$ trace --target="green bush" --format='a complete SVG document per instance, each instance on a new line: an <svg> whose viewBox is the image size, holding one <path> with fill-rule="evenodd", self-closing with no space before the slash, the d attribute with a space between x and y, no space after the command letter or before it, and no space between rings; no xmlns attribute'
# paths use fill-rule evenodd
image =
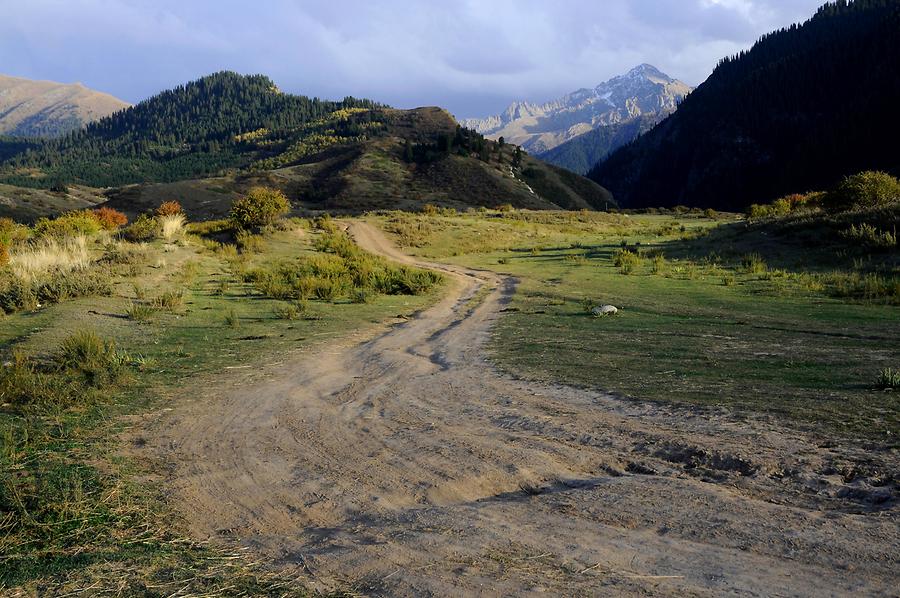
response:
<svg viewBox="0 0 900 598"><path fill-rule="evenodd" d="M290 211L290 203L284 194L279 190L263 187L253 187L246 196L236 199L232 204L229 217L237 228L246 230L255 229L272 224Z"/></svg>
<svg viewBox="0 0 900 598"><path fill-rule="evenodd" d="M126 308L126 316L130 319L135 321L144 322L151 320L156 310L150 305L143 303L130 302Z"/></svg>
<svg viewBox="0 0 900 598"><path fill-rule="evenodd" d="M56 362L59 369L81 374L91 386L99 386L117 378L122 368L128 361L127 355L117 351L113 340L105 340L91 330L81 330L66 338L62 343L56 358Z"/></svg>
<svg viewBox="0 0 900 598"><path fill-rule="evenodd" d="M0 273L0 310L5 313L14 313L20 311L34 309L38 302L31 284L16 276L9 272Z"/></svg>
<svg viewBox="0 0 900 598"><path fill-rule="evenodd" d="M134 242L145 242L154 240L159 237L160 231L160 225L156 218L147 214L141 214L135 221L124 229L122 234L125 239Z"/></svg>
<svg viewBox="0 0 900 598"><path fill-rule="evenodd" d="M8 248L24 241L31 237L32 233L30 228L24 225L17 223L10 218L0 218L0 244Z"/></svg>
<svg viewBox="0 0 900 598"><path fill-rule="evenodd" d="M825 206L829 211L836 212L853 209L877 207L900 201L900 182L894 177L884 172L874 171L868 171L846 177L837 187L823 198Z"/></svg>
<svg viewBox="0 0 900 598"><path fill-rule="evenodd" d="M767 272L767 266L765 261L761 255L757 253L746 254L742 259L742 266L748 274L761 274Z"/></svg>
<svg viewBox="0 0 900 598"><path fill-rule="evenodd" d="M616 251L613 257L614 264L619 270L621 274L627 275L633 273L635 269L643 263L643 258L637 253L628 249L623 248Z"/></svg>
<svg viewBox="0 0 900 598"><path fill-rule="evenodd" d="M61 240L82 236L91 236L99 233L102 228L97 218L89 210L81 210L67 213L54 219L40 218L34 226L34 234L39 237Z"/></svg>
<svg viewBox="0 0 900 598"><path fill-rule="evenodd" d="M152 307L158 310L171 312L175 311L183 305L183 291L178 291L166 291L154 298L151 303Z"/></svg>
<svg viewBox="0 0 900 598"><path fill-rule="evenodd" d="M57 271L50 274L44 279L36 284L34 288L34 293L39 302L59 303L67 299L90 296L110 296L113 291L111 280L111 274L105 267L81 270L72 270L67 272Z"/></svg>

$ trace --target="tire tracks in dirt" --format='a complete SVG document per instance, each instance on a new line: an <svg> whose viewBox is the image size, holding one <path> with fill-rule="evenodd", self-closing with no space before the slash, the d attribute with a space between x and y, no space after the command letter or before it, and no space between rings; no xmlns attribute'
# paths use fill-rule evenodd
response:
<svg viewBox="0 0 900 598"><path fill-rule="evenodd" d="M169 466L170 496L197 537L248 546L277 566L302 568L317 589L348 588L370 595L411 596L519 595L544 591L554 595L842 595L887 595L896 590L900 539L897 516L896 453L872 455L858 450L820 447L814 439L765 419L734 419L728 413L623 400L598 392L515 379L495 371L483 352L492 324L515 289L515 279L443 264L422 264L399 251L372 225L355 220L348 228L361 247L400 262L439 269L448 275L450 291L438 304L373 339L302 356L269 371L261 381L186 398L154 425L148 450Z"/></svg>

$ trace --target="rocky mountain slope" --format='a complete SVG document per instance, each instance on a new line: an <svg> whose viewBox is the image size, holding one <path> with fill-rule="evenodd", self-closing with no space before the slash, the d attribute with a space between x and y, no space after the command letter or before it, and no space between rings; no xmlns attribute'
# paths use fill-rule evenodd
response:
<svg viewBox="0 0 900 598"><path fill-rule="evenodd" d="M494 139L504 137L506 141L520 145L531 154L540 154L580 135L602 126L617 125L650 114L661 118L675 110L680 101L691 91L691 87L666 75L651 65L641 64L623 75L615 77L591 89L581 89L544 104L534 104L527 102L513 102L503 114L480 119L463 119L462 124Z"/></svg>
<svg viewBox="0 0 900 598"><path fill-rule="evenodd" d="M58 137L129 106L129 104L110 95L89 89L79 83L65 84L47 81L37 81L0 75L0 135L27 137Z"/></svg>

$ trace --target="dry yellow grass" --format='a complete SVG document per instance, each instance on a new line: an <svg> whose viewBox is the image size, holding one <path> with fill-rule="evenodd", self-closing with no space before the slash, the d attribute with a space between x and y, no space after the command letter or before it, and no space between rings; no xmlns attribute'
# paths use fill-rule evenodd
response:
<svg viewBox="0 0 900 598"><path fill-rule="evenodd" d="M86 237L76 237L65 241L50 239L31 244L11 253L9 262L13 273L25 280L30 280L37 276L52 270L70 271L87 267L91 260Z"/></svg>
<svg viewBox="0 0 900 598"><path fill-rule="evenodd" d="M157 216L159 222L161 235L164 240L169 241L183 234L186 222L186 219L183 214L170 214L170 215Z"/></svg>

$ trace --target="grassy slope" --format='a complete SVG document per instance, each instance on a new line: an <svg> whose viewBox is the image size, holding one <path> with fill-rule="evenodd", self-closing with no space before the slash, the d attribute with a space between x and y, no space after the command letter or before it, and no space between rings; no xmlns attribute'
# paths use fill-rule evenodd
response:
<svg viewBox="0 0 900 598"><path fill-rule="evenodd" d="M301 585L248 566L245 559L183 539L177 517L168 512L140 465L122 457L119 433L127 430L133 417L165 406L167 400L200 392L211 386L236 384L260 372L260 366L285 359L296 352L313 351L328 341L378 326L400 313L408 315L433 301L435 294L419 296L380 296L365 304L310 301L310 312L316 319L286 320L277 318L272 311L283 302L263 298L230 273L228 263L217 253L203 250L195 240L185 246L154 244L148 261L133 278L118 279L114 296L82 298L3 318L0 328L0 352L7 360L14 350L30 354L51 353L72 330L90 329L116 341L118 347L143 358L146 367L130 370L122 384L103 393L99 400L67 409L18 413L0 408L2 476L35 475L43 486L0 485L0 490L19 487L19 499L36 501L28 534L16 527L16 521L0 517L0 592L19 586L41 595L88 587L119 588L124 594L168 595L179 590L196 593L213 592L258 595L307 595ZM152 297L168 289L185 291L184 305L173 313L159 313L147 324L125 319L126 306L136 298L135 282ZM265 251L250 256L248 267L312 252L310 244L315 232L291 230L267 239ZM233 311L240 319L237 328L226 325L226 315ZM42 491L29 498L28 489Z"/></svg>
<svg viewBox="0 0 900 598"><path fill-rule="evenodd" d="M24 188L0 184L0 217L10 217L21 222L32 222L43 216L54 216L67 211L89 208L101 203L107 199L98 191L87 187L71 186L66 193L59 193L47 190Z"/></svg>
<svg viewBox="0 0 900 598"><path fill-rule="evenodd" d="M599 388L643 399L683 402L777 415L803 426L863 441L895 445L900 431L900 397L873 388L880 369L900 364L900 311L895 306L841 301L810 290L798 279L761 272L750 274L734 264L687 258L684 247L699 243L693 231L713 228L721 222L698 217L544 214L510 214L511 218L462 216L455 217L391 216L380 222L416 254L512 274L522 281L507 313L498 323L492 349L498 364L518 374ZM661 261L656 274L651 260L646 259L628 276L613 264L613 255L624 240L632 246L678 248L682 259ZM586 298L624 308L617 317L597 319L587 316L581 302Z"/></svg>

